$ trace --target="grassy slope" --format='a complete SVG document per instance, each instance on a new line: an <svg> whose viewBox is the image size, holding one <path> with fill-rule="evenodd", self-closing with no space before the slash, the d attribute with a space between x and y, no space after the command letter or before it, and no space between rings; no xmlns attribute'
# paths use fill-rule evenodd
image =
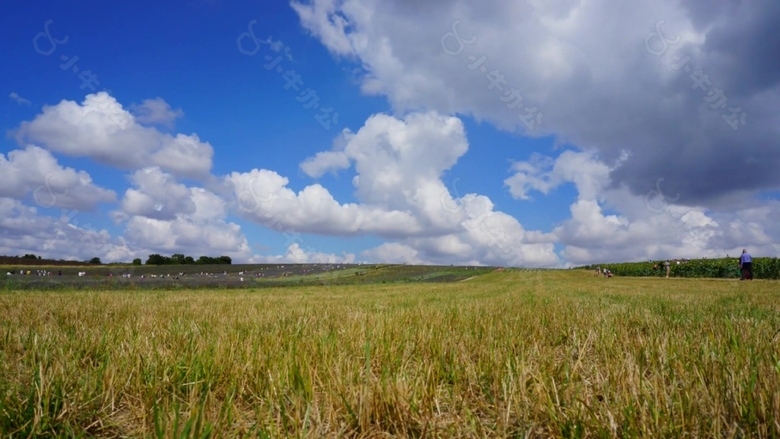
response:
<svg viewBox="0 0 780 439"><path fill-rule="evenodd" d="M88 269L80 268L62 269L63 276L56 275L59 269L52 269L54 276L46 277L13 275L7 276L0 271L0 289L13 290L26 290L109 289L114 290L139 289L236 288L315 285L333 285L411 282L448 282L492 272L496 268L486 267L416 266L406 265L338 265L310 264L282 264L278 265L212 265L117 267L99 266ZM123 273L133 273L133 278L121 278ZM86 271L88 275L84 277L75 276L80 271ZM216 274L212 276L199 276L201 272ZM150 275L167 276L163 278L151 278ZM264 276L254 279L255 272ZM184 276L177 276L181 272L188 273ZM108 273L113 273L115 277L107 277ZM140 275L147 275L144 280Z"/></svg>
<svg viewBox="0 0 780 439"><path fill-rule="evenodd" d="M229 291L0 293L0 430L6 436L87 434L179 436L187 427L189 438L209 430L222 437L263 435L321 437L436 436L441 437L530 436L732 436L735 432L780 436L780 344L773 336L780 326L777 282L742 283L719 280L602 278L576 271L494 273L459 283L332 286Z"/></svg>
<svg viewBox="0 0 780 439"><path fill-rule="evenodd" d="M469 277L486 274L495 271L495 267L462 267L438 266L388 265L372 265L370 266L361 266L325 272L317 272L285 277L261 278L255 280L262 284L288 285L293 284L321 284L332 285L412 282L458 281Z"/></svg>

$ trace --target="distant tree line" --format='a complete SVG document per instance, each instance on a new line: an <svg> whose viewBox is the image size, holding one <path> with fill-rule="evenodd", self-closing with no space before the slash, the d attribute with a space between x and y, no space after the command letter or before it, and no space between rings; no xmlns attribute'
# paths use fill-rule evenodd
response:
<svg viewBox="0 0 780 439"><path fill-rule="evenodd" d="M228 256L211 257L207 256L200 256L197 260L190 256L186 256L182 254L174 254L170 257L157 254L150 254L145 264L148 265L219 265L224 264L228 265L232 264L232 259ZM57 261L53 260L44 259L40 256L33 254L25 254L22 256L0 256L3 262L9 264L16 264L15 260L26 261L30 262L35 261L41 261L38 263L52 263L56 265L74 264L111 265L126 265L126 262L115 262L104 264L99 257L93 257L92 259L84 261L68 261L61 259ZM139 266L144 264L141 258L137 258L132 261L132 265Z"/></svg>
<svg viewBox="0 0 780 439"><path fill-rule="evenodd" d="M26 254L23 256L21 256L21 259L42 260L42 257L38 255L37 257L35 254ZM101 264L103 264L102 263L100 259L101 258L95 257L85 262L92 264ZM61 258L60 261L64 261ZM19 258L18 256L15 257Z"/></svg>
<svg viewBox="0 0 780 439"><path fill-rule="evenodd" d="M193 257L180 254L174 254L170 257L157 254L150 254L145 264L148 265L205 265L232 264L232 259L228 256L211 257L207 256L200 256L196 261ZM133 261L133 265L140 265L140 258Z"/></svg>

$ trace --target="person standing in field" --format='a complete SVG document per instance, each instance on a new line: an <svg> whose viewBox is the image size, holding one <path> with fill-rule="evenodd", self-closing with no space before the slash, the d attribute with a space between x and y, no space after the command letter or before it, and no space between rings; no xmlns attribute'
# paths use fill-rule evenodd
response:
<svg viewBox="0 0 780 439"><path fill-rule="evenodd" d="M669 260L668 260L664 263L665 269L666 278L669 278L670 274L670 265L671 265Z"/></svg>
<svg viewBox="0 0 780 439"><path fill-rule="evenodd" d="M746 249L743 249L742 254L739 259L739 263L741 270L741 280L753 280L752 263L752 259L749 253L747 253Z"/></svg>

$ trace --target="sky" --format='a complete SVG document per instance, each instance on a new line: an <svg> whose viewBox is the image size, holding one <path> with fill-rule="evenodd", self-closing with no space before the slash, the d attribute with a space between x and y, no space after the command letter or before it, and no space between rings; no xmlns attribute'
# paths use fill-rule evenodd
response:
<svg viewBox="0 0 780 439"><path fill-rule="evenodd" d="M780 245L780 101L780 3L775 0L638 0L396 1L354 0L110 2L85 1L74 7L61 2L9 0L0 5L0 43L4 60L0 75L0 236L0 254L119 262L156 254L229 255L235 263L409 263L563 268L605 262L736 256L745 248L754 256L777 256Z"/></svg>

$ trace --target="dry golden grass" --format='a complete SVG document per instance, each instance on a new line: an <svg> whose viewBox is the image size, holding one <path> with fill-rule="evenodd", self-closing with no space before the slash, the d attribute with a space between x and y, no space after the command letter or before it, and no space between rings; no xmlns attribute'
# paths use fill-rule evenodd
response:
<svg viewBox="0 0 780 439"><path fill-rule="evenodd" d="M601 278L579 271L495 273L453 284L419 284L174 292L0 292L0 431L4 436L195 437L778 437L780 432L780 335L780 283L767 281L743 282L714 280Z"/></svg>

